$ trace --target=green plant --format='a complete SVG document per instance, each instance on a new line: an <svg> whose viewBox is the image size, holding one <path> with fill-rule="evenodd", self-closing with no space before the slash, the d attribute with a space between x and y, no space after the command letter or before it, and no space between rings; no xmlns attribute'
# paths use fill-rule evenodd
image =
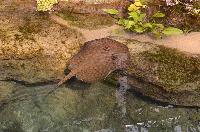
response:
<svg viewBox="0 0 200 132"><path fill-rule="evenodd" d="M37 2L37 11L48 11L52 9L53 5L59 2L60 1L69 1L67 0L36 0Z"/></svg>
<svg viewBox="0 0 200 132"><path fill-rule="evenodd" d="M171 27L166 27L162 24L161 23L157 23L156 20L161 19L165 17L165 14L159 11L147 18L147 13L146 15L145 8L148 7L144 4L144 1L139 0L135 0L135 2L131 4L130 5L128 8L128 17L124 18L125 17L120 17L117 23L118 24L124 26L126 30L129 30L138 33L150 32L157 36L158 37L160 37L164 35L170 35L179 34L183 33L183 31L177 28ZM105 12L112 15L118 15L119 13L119 11L114 9L104 9Z"/></svg>

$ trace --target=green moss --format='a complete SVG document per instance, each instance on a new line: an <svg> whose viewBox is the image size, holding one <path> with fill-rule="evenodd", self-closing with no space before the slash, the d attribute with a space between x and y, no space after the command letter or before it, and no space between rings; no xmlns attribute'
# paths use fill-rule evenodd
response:
<svg viewBox="0 0 200 132"><path fill-rule="evenodd" d="M156 76L158 76L158 82L162 84L160 85L166 87L170 90L171 89L177 88L176 87L186 83L198 81L196 80L199 79L200 71L200 61L198 57L194 57L188 56L185 54L174 49L166 48L162 46L159 46L159 50L155 51L157 52L152 52L152 53L148 51L143 52L142 55L149 61L158 64L158 68L155 72Z"/></svg>
<svg viewBox="0 0 200 132"><path fill-rule="evenodd" d="M61 17L66 20L70 21L70 24L74 26L81 27L79 28L94 29L99 28L103 26L110 26L114 24L115 22L116 21L112 18L105 15L101 15L85 14L80 14L72 13L67 10L64 10L60 11L57 15Z"/></svg>
<svg viewBox="0 0 200 132"><path fill-rule="evenodd" d="M22 26L19 26L19 31L22 33L26 34L29 33L27 34L35 33L39 33L41 30L41 24L39 23L32 23L28 21Z"/></svg>
<svg viewBox="0 0 200 132"><path fill-rule="evenodd" d="M19 25L19 29L18 27L20 33L23 33L21 34L15 34L15 36L16 40L20 40L27 39L34 41L35 41L34 36L33 38L33 34L36 34L42 31L43 27L42 24L44 20L42 18L35 16L33 21L30 17L25 17L24 20L24 24L20 26Z"/></svg>
<svg viewBox="0 0 200 132"><path fill-rule="evenodd" d="M117 87L117 83L118 79L116 78L118 78L115 72L111 73L103 82L103 83L108 85L111 86Z"/></svg>

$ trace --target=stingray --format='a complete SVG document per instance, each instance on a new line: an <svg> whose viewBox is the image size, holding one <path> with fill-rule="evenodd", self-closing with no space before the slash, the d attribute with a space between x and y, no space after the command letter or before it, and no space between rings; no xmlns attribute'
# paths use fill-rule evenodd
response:
<svg viewBox="0 0 200 132"><path fill-rule="evenodd" d="M129 67L130 63L130 54L127 46L117 41L107 38L100 38L102 39L98 39L86 42L80 49L80 51L74 56L70 59L68 68L71 72L63 78L57 85L58 86L62 85L65 82L70 79L70 78L75 76L77 79L87 83L94 83L101 80L105 79L110 73L116 70L125 70Z"/></svg>

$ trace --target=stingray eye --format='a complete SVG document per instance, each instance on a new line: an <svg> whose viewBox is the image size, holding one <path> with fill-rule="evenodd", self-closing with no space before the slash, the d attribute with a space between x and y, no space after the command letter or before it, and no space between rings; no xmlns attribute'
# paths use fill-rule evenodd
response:
<svg viewBox="0 0 200 132"><path fill-rule="evenodd" d="M107 46L106 45L103 49L103 50L108 51L111 49Z"/></svg>

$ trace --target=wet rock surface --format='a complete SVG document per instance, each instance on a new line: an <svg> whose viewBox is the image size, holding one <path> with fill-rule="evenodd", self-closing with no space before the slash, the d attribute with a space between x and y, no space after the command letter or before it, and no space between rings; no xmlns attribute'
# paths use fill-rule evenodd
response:
<svg viewBox="0 0 200 132"><path fill-rule="evenodd" d="M129 48L131 54L131 58L133 65L129 71L130 77L129 82L132 86L136 86L133 89L142 93L143 95L148 96L161 101L171 103L176 105L193 106L199 106L199 81L199 55L196 55L184 52L179 51L175 49L168 48L160 45L156 45L151 43L144 43L137 41L120 38L118 38L118 41L124 42Z"/></svg>
<svg viewBox="0 0 200 132"><path fill-rule="evenodd" d="M10 78L23 81L30 83L34 83L56 79L62 77L63 71L67 65L67 61L71 56L77 52L84 39L80 33L75 31L74 29L63 27L50 21L48 18L48 15L42 15L36 12L32 5L30 8L26 2L12 1L3 1L1 4L1 10L0 41L0 45L1 77L0 75L1 80L5 80L6 78ZM10 9L12 6L13 10ZM29 4L31 3L29 0ZM26 6L22 5L25 4ZM10 6L10 8L7 7Z"/></svg>

